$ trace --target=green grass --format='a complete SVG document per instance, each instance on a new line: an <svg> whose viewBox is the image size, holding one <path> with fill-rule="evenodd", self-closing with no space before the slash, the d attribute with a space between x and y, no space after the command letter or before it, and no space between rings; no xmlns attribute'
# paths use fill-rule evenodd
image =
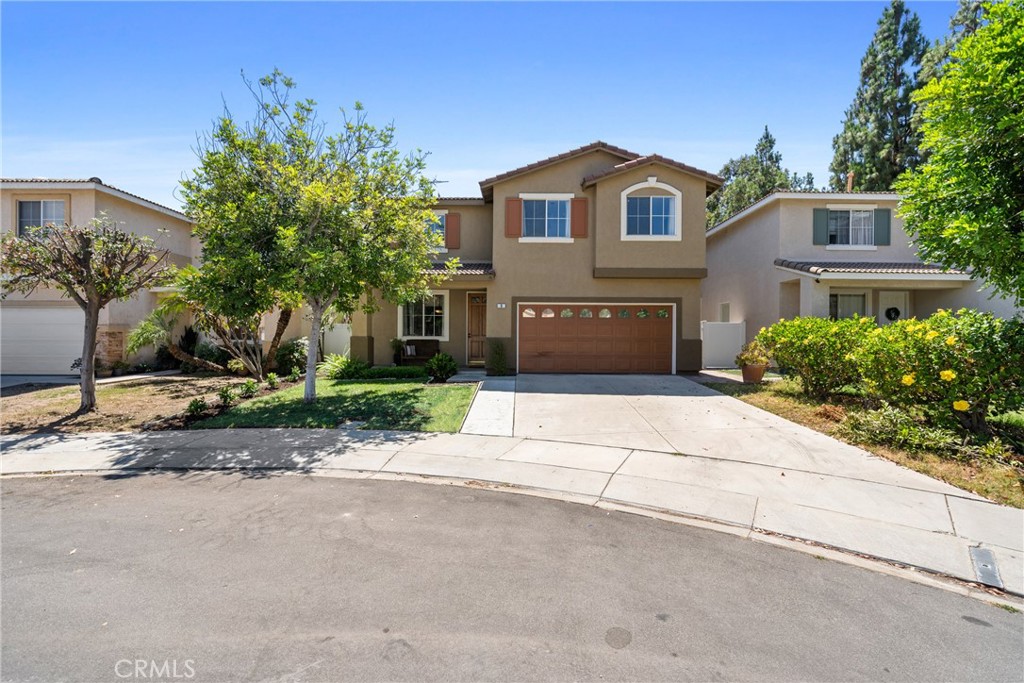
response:
<svg viewBox="0 0 1024 683"><path fill-rule="evenodd" d="M215 417L196 423L195 428L266 427L333 428L340 423L350 421L366 422L360 428L438 432L458 432L475 392L475 385L457 384L427 385L424 380L400 380L350 381L317 379L317 402L311 405L303 402L303 385L297 385L235 406Z"/></svg>

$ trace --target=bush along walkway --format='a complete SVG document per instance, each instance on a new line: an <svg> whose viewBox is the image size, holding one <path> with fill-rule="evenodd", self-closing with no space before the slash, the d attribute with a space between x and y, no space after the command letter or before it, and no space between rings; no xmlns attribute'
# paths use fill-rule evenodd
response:
<svg viewBox="0 0 1024 683"><path fill-rule="evenodd" d="M646 509L719 523L717 527L753 539L772 541L780 536L802 539L972 582L984 582L1024 595L1024 511L1000 506L945 484L879 460L862 451L769 415L763 416L786 425L785 439L798 439L817 451L811 459L824 464L816 470L719 458L512 437L360 430L270 429L173 431L129 434L5 436L0 464L3 474L63 471L172 471L176 470L239 471L262 477L267 471L284 470L367 478L428 477L480 487L492 483L507 491L536 490L571 501L613 508ZM731 409L762 412L721 395L709 400L729 402ZM992 572L978 573L982 563L994 568Z"/></svg>

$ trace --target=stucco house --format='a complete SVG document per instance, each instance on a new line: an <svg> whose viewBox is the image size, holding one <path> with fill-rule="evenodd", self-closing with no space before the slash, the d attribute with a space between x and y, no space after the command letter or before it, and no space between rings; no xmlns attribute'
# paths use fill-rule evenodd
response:
<svg viewBox="0 0 1024 683"><path fill-rule="evenodd" d="M665 373L698 370L701 364L700 315L700 282L705 276L705 198L723 184L720 177L658 155L642 156L600 141L480 181L481 197L443 198L437 203L435 229L444 232L445 246L436 261L459 256L461 269L423 301L352 318L351 354L378 365L392 363L391 340L450 353L461 366L485 365L489 344L502 343L509 368L524 372L642 372Z"/></svg>
<svg viewBox="0 0 1024 683"><path fill-rule="evenodd" d="M855 315L875 317L880 324L902 318L927 316L939 309L973 308L1009 318L1020 311L1008 299L992 298L982 282L972 280L969 274L922 262L904 229L903 221L897 213L898 195L890 192L800 192L776 191L707 231L707 277L701 285L705 320L719 322L745 322L747 342L764 326L796 316L847 317Z"/></svg>
<svg viewBox="0 0 1024 683"><path fill-rule="evenodd" d="M95 177L86 179L0 179L0 230L21 232L32 226L66 223L84 225L103 212L126 229L153 238L160 248L169 250L168 262L180 266L191 263L200 250L191 233L192 224L184 214L107 184ZM0 372L7 374L70 374L70 363L82 356L84 315L76 303L54 290L38 290L28 296L12 293L0 303ZM107 364L120 360L135 361L152 352L149 348L140 357L126 358L124 348L126 334L156 306L159 291L144 291L126 301L113 302L100 312L97 358Z"/></svg>

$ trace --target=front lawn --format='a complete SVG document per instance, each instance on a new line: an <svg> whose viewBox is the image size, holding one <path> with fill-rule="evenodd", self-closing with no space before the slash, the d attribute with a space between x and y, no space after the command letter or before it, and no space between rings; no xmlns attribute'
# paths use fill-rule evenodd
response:
<svg viewBox="0 0 1024 683"><path fill-rule="evenodd" d="M457 384L430 385L421 380L350 381L317 379L317 402L309 405L303 402L303 388L301 384L239 404L214 417L195 423L196 428L265 427L333 428L346 423L363 423L355 425L365 429L381 429L441 432L458 432L467 412L475 390L475 385Z"/></svg>
<svg viewBox="0 0 1024 683"><path fill-rule="evenodd" d="M851 438L848 430L843 429L844 420L851 415L865 412L858 396L837 394L826 401L815 400L802 393L799 382L785 379L756 385L729 383L707 383L708 387L807 427L850 443L909 468L1004 504L1024 509L1024 467L982 458L968 459L953 458L926 451L913 452L890 446L867 443ZM1018 413L1005 415L992 421L1024 428L1024 417Z"/></svg>
<svg viewBox="0 0 1024 683"><path fill-rule="evenodd" d="M0 429L3 433L56 432L135 431L178 416L194 398L204 397L210 403L216 401L216 393L222 386L236 386L242 382L241 378L230 376L173 375L97 385L98 410L84 415L75 415L80 399L79 385L44 388L20 386L4 390L0 403Z"/></svg>

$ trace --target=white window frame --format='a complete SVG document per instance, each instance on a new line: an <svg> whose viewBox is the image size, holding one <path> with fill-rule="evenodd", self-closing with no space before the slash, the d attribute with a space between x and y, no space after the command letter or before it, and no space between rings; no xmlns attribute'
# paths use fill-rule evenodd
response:
<svg viewBox="0 0 1024 683"><path fill-rule="evenodd" d="M24 203L40 203L40 222L43 225L35 226L24 226L27 227L34 227L46 230L46 225L43 216L43 208L45 204L53 204L58 203L63 206L63 218L61 224L62 225L68 222L68 205L66 200L62 198L58 199L52 198L35 198L31 199L17 199L15 203L15 230L18 237L23 237L26 233L21 224L21 216L20 205ZM51 222L55 226L56 224Z"/></svg>
<svg viewBox="0 0 1024 683"><path fill-rule="evenodd" d="M865 308L864 317L871 318L875 316L872 304L872 290L868 289L850 289L830 287L828 293L829 298L828 311L826 317L830 317L831 311L831 295L843 295L864 296Z"/></svg>
<svg viewBox="0 0 1024 683"><path fill-rule="evenodd" d="M650 176L644 181L625 188L620 194L620 220L621 226L620 237L621 241L682 241L682 194L680 190L666 183L658 181L657 176ZM627 198L633 193L639 190L652 188L665 191L674 198L673 235L627 235Z"/></svg>
<svg viewBox="0 0 1024 683"><path fill-rule="evenodd" d="M576 195L572 193L519 193L519 199L525 201L529 200L544 201L566 201L566 227L567 233L566 237L539 237L525 236L525 210L522 212L519 243L573 243L574 239L571 234L572 230L572 200ZM545 234L547 231L547 209L545 205Z"/></svg>
<svg viewBox="0 0 1024 683"><path fill-rule="evenodd" d="M444 245L447 241L447 232L446 217L448 213L448 210L440 209L436 209L432 211L440 220L442 227L441 233L444 240L442 246L432 249L432 253L448 253L448 249ZM433 229L432 226L428 226L428 229Z"/></svg>
<svg viewBox="0 0 1024 683"><path fill-rule="evenodd" d="M449 341L449 337L451 310L450 306L451 300L449 290L431 290L428 294L443 297L443 309L442 324L443 332L441 336L405 335L403 327L404 323L404 315L405 305L398 305L397 337L404 341L408 340L427 339L441 341L445 342Z"/></svg>
<svg viewBox="0 0 1024 683"><path fill-rule="evenodd" d="M875 238L874 225L874 217L873 212L878 206L874 204L827 204L826 209L830 212L834 211L839 212L844 212L863 211L872 213L872 244L825 244L826 250L835 251L877 251L878 247L874 242ZM851 238L852 236L852 226L851 228ZM828 239L828 233L825 238Z"/></svg>

